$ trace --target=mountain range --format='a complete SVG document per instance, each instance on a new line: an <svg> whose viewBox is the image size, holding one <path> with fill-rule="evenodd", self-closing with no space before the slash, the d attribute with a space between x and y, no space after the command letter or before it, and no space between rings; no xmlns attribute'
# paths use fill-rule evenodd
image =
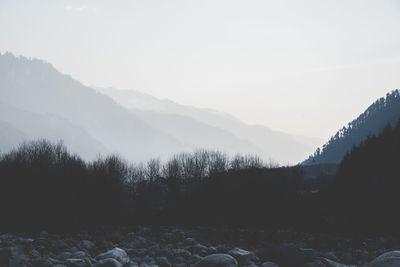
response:
<svg viewBox="0 0 400 267"><path fill-rule="evenodd" d="M223 145L224 141L220 137L226 138L221 133L230 133L232 137L245 142L245 148L253 153L258 154L267 160L275 160L281 163L296 163L302 161L306 152L322 143L321 139L317 138L291 134L273 130L263 125L252 125L245 123L233 116L229 114L210 109L200 108L179 104L167 99L160 99L147 94L132 90L124 90L112 88L96 88L98 91L107 95L145 121L150 123L156 127L162 125L162 130L177 136L181 140L199 138L200 147L207 147L221 149L225 151L230 151L231 146L235 152L239 152L244 151L227 144L227 146ZM213 130L207 130L203 127L211 128ZM196 132L192 131L197 128Z"/></svg>
<svg viewBox="0 0 400 267"><path fill-rule="evenodd" d="M11 149L24 140L43 138L53 140L61 140L75 153L79 154L86 159L93 159L100 154L115 153L129 160L136 161L146 160L153 157L167 158L176 153L205 148L220 150L229 154L257 154L266 159L272 159L280 163L297 163L313 151L321 141L320 139L289 134L272 130L264 126L246 124L230 114L178 104L170 100L160 99L137 91L97 88L92 88L82 84L68 75L62 74L49 63L38 59L30 59L21 56L17 57L10 53L0 54L0 138L0 146L1 152Z"/></svg>

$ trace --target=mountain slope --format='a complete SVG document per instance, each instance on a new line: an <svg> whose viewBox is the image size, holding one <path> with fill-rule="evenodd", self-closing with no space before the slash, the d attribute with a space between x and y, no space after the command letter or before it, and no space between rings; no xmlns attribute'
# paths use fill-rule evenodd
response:
<svg viewBox="0 0 400 267"><path fill-rule="evenodd" d="M195 149L204 149L219 150L232 155L237 153L246 154L260 154L263 152L249 141L243 140L240 139L231 133L222 129L208 125L190 117L186 116L171 114L166 114L155 112L132 109L131 112L137 117L156 128L166 132L179 140L184 144Z"/></svg>
<svg viewBox="0 0 400 267"><path fill-rule="evenodd" d="M161 99L139 92L131 90L122 90L110 88L96 88L101 92L109 96L122 105L133 110L151 111L162 114L166 117L169 115L176 115L188 117L202 123L222 130L231 133L241 140L245 140L259 149L252 153L258 153L265 159L273 159L282 163L298 163L313 151L316 147L322 143L321 139L294 135L272 130L267 127L259 125L249 125L228 114L208 109L204 109L178 104L170 100ZM164 129L169 129L166 124ZM173 135L172 130L167 130Z"/></svg>
<svg viewBox="0 0 400 267"><path fill-rule="evenodd" d="M0 154L2 154L16 147L16 145L24 141L27 137L25 134L11 124L0 120Z"/></svg>
<svg viewBox="0 0 400 267"><path fill-rule="evenodd" d="M388 124L394 125L400 118L400 90L394 90L378 100L368 107L366 111L362 113L359 117L349 123L347 127L344 127L335 134L322 148L318 150L303 163L306 164L335 163L340 163L346 153L350 151L353 147L358 145L370 135L378 135L384 128Z"/></svg>
<svg viewBox="0 0 400 267"><path fill-rule="evenodd" d="M7 150L26 140L43 139L56 142L62 140L73 153L76 153L86 159L93 160L97 155L107 153L108 151L104 145L90 136L83 128L72 124L68 121L62 118L49 114L39 114L22 110L7 104L0 102L0 121L4 122L0 126L0 132L9 137L0 140L0 146ZM13 136L9 136L12 132Z"/></svg>
<svg viewBox="0 0 400 267"><path fill-rule="evenodd" d="M182 151L186 148L177 140L165 133L151 127L136 117L130 112L105 95L99 93L92 89L81 84L70 77L62 74L49 64L40 60L33 60L22 57L16 57L9 53L0 56L0 98L2 102L30 112L42 114L48 113L64 119L82 128L90 135L108 148L110 152L116 152L131 160L144 160L150 157L166 157L177 151Z"/></svg>

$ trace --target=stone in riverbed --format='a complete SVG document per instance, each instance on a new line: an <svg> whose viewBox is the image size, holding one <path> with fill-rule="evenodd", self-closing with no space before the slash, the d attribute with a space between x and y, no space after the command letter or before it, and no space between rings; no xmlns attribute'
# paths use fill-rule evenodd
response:
<svg viewBox="0 0 400 267"><path fill-rule="evenodd" d="M96 258L97 261L101 261L99 260L111 258L116 260L123 264L129 263L130 261L130 260L127 254L123 249L119 248L115 248L113 249L98 255Z"/></svg>
<svg viewBox="0 0 400 267"><path fill-rule="evenodd" d="M73 253L72 253L69 258L78 259L85 259L87 256L85 252L81 251L77 251Z"/></svg>
<svg viewBox="0 0 400 267"><path fill-rule="evenodd" d="M250 265L254 259L255 257L254 253L253 253L249 251L238 248L233 248L235 249L231 249L228 253L229 254L237 260L240 265Z"/></svg>
<svg viewBox="0 0 400 267"><path fill-rule="evenodd" d="M207 253L210 254L216 254L217 253L217 249L215 247L211 246L212 247L208 247Z"/></svg>
<svg viewBox="0 0 400 267"><path fill-rule="evenodd" d="M202 259L202 260L195 264L195 267L237 267L238 263L235 258L228 254L212 254Z"/></svg>
<svg viewBox="0 0 400 267"><path fill-rule="evenodd" d="M396 267L400 266L400 251L389 251L391 252L387 252L379 256L372 261L364 267Z"/></svg>

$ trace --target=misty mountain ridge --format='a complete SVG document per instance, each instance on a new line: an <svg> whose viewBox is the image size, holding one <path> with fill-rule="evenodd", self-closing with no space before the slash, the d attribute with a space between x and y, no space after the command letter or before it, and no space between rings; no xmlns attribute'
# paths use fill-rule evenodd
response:
<svg viewBox="0 0 400 267"><path fill-rule="evenodd" d="M77 125L72 124L71 122L61 117L47 113L38 113L26 111L4 103L0 102L0 122L4 123L0 127L0 135L6 138L2 139L1 146L2 150L9 150L14 146L26 140L39 139L44 139L55 142L61 140L73 151L84 157L82 158L92 159L101 154L105 154L109 152L103 144L94 138L83 128ZM11 129L15 132L13 135L7 134Z"/></svg>
<svg viewBox="0 0 400 267"><path fill-rule="evenodd" d="M240 140L229 133L224 133L220 143L216 142L209 146L206 140L199 144L188 141L184 144L180 141L164 132L160 127L154 128L127 110L117 104L110 98L78 83L70 77L54 71L50 64L41 64L40 60L29 61L24 58L20 60L10 54L5 54L2 62L3 76L2 82L3 84L1 93L9 108L23 109L27 112L38 114L51 114L66 121L63 131L58 135L58 139L67 139L67 133L73 131L72 127L65 129L69 124L81 127L100 144L87 149L80 149L70 142L65 142L71 150L80 154L86 158L90 151L95 151L88 157L92 159L98 152L100 147L105 147L108 153L116 153L132 160L143 160L153 157L167 158L175 153L194 150L200 148L217 149L231 154L236 153L258 153L257 148ZM31 133L26 135L30 139L45 138L54 141L54 137L49 134L54 130L37 123L32 124L17 120L17 127L21 128L21 125L31 125L25 130ZM213 131L222 132L220 129L203 129L197 133L209 137L213 134ZM3 112L4 119L8 119L9 124L14 122L12 112ZM47 77L42 73L49 73L49 79L35 79L39 77ZM87 138L75 138L85 140L87 145L91 144ZM31 122L37 120L37 118L25 120ZM194 131L188 138L193 138ZM33 70L28 66L36 66ZM88 107L86 103L92 103ZM31 90L32 86L37 89ZM136 142L135 146L129 147Z"/></svg>
<svg viewBox="0 0 400 267"><path fill-rule="evenodd" d="M295 163L303 159L315 147L319 140L311 138L306 138L273 131L266 127L248 125L228 114L212 110L181 105L169 100L156 98L149 95L132 91L122 93L117 90L117 96L113 95L109 89L93 89L81 84L70 76L60 73L51 64L41 60L15 56L10 53L0 55L0 90L1 104L4 109L16 109L21 115L14 122L12 112L5 112L1 119L8 124L7 129L20 131L22 136L29 139L41 138L62 139L73 152L80 154L85 158L92 159L96 155L104 153L116 153L130 160L141 161L154 157L167 158L173 154L203 148L220 150L229 154L258 154L265 159L271 159L283 163ZM2 140L2 147L14 147L10 138ZM38 121L34 125L24 122ZM112 99L104 94L113 96ZM126 102L120 103L123 98Z"/></svg>
<svg viewBox="0 0 400 267"><path fill-rule="evenodd" d="M177 150L183 151L187 149L177 140L167 134L154 129L139 119L108 97L74 80L69 76L61 74L48 63L36 59L32 60L22 57L16 57L9 53L0 56L0 96L2 103L27 112L39 114L51 114L70 122L70 123L83 129L94 139L101 143L109 153L116 153L131 160L141 160L153 157L167 157ZM83 153L83 148L72 152ZM7 122L12 123L12 115ZM37 136L27 136L32 139ZM95 148L90 148L95 152Z"/></svg>
<svg viewBox="0 0 400 267"><path fill-rule="evenodd" d="M162 113L181 115L196 117L214 116L217 115L226 119L238 121L240 120L228 113L223 112L212 109L206 108L202 108L194 107L189 105L179 104L171 100L163 98L159 98L146 93L141 92L136 90L119 89L108 87L109 88L96 87L92 87L102 93L106 95L110 96L117 102L123 106L129 109L133 109L157 112Z"/></svg>
<svg viewBox="0 0 400 267"><path fill-rule="evenodd" d="M283 163L297 163L303 160L307 151L313 151L315 147L322 143L322 140L318 138L289 134L283 132L271 130L270 128L260 125L250 125L229 114L209 109L200 108L179 104L170 100L156 98L148 94L133 90L124 90L112 88L95 88L99 91L111 97L117 102L130 110L137 115L140 109L142 116L144 111L151 111L153 119L156 113L167 119L167 115L178 116L188 122L190 120L192 125L201 123L212 127L221 129L232 134L237 138L250 143L249 145L258 148L252 152L257 153L265 159L273 159ZM166 124L163 130L168 132L175 131L175 129L167 130L171 126ZM182 128L186 125L181 124ZM208 146L207 143L202 146Z"/></svg>

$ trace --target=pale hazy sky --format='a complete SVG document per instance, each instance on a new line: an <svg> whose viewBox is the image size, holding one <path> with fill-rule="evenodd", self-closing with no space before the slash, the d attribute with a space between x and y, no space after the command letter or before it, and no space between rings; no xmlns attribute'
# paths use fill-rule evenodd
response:
<svg viewBox="0 0 400 267"><path fill-rule="evenodd" d="M263 124L275 129L296 133L327 138L366 108L373 100L400 86L400 0L354 0L316 1L220 0L157 0L108 0L0 0L0 52L10 51L18 55L40 58L50 62L61 71L69 74L86 84L138 90L163 98L168 98L184 104L206 107L228 112L250 123Z"/></svg>

